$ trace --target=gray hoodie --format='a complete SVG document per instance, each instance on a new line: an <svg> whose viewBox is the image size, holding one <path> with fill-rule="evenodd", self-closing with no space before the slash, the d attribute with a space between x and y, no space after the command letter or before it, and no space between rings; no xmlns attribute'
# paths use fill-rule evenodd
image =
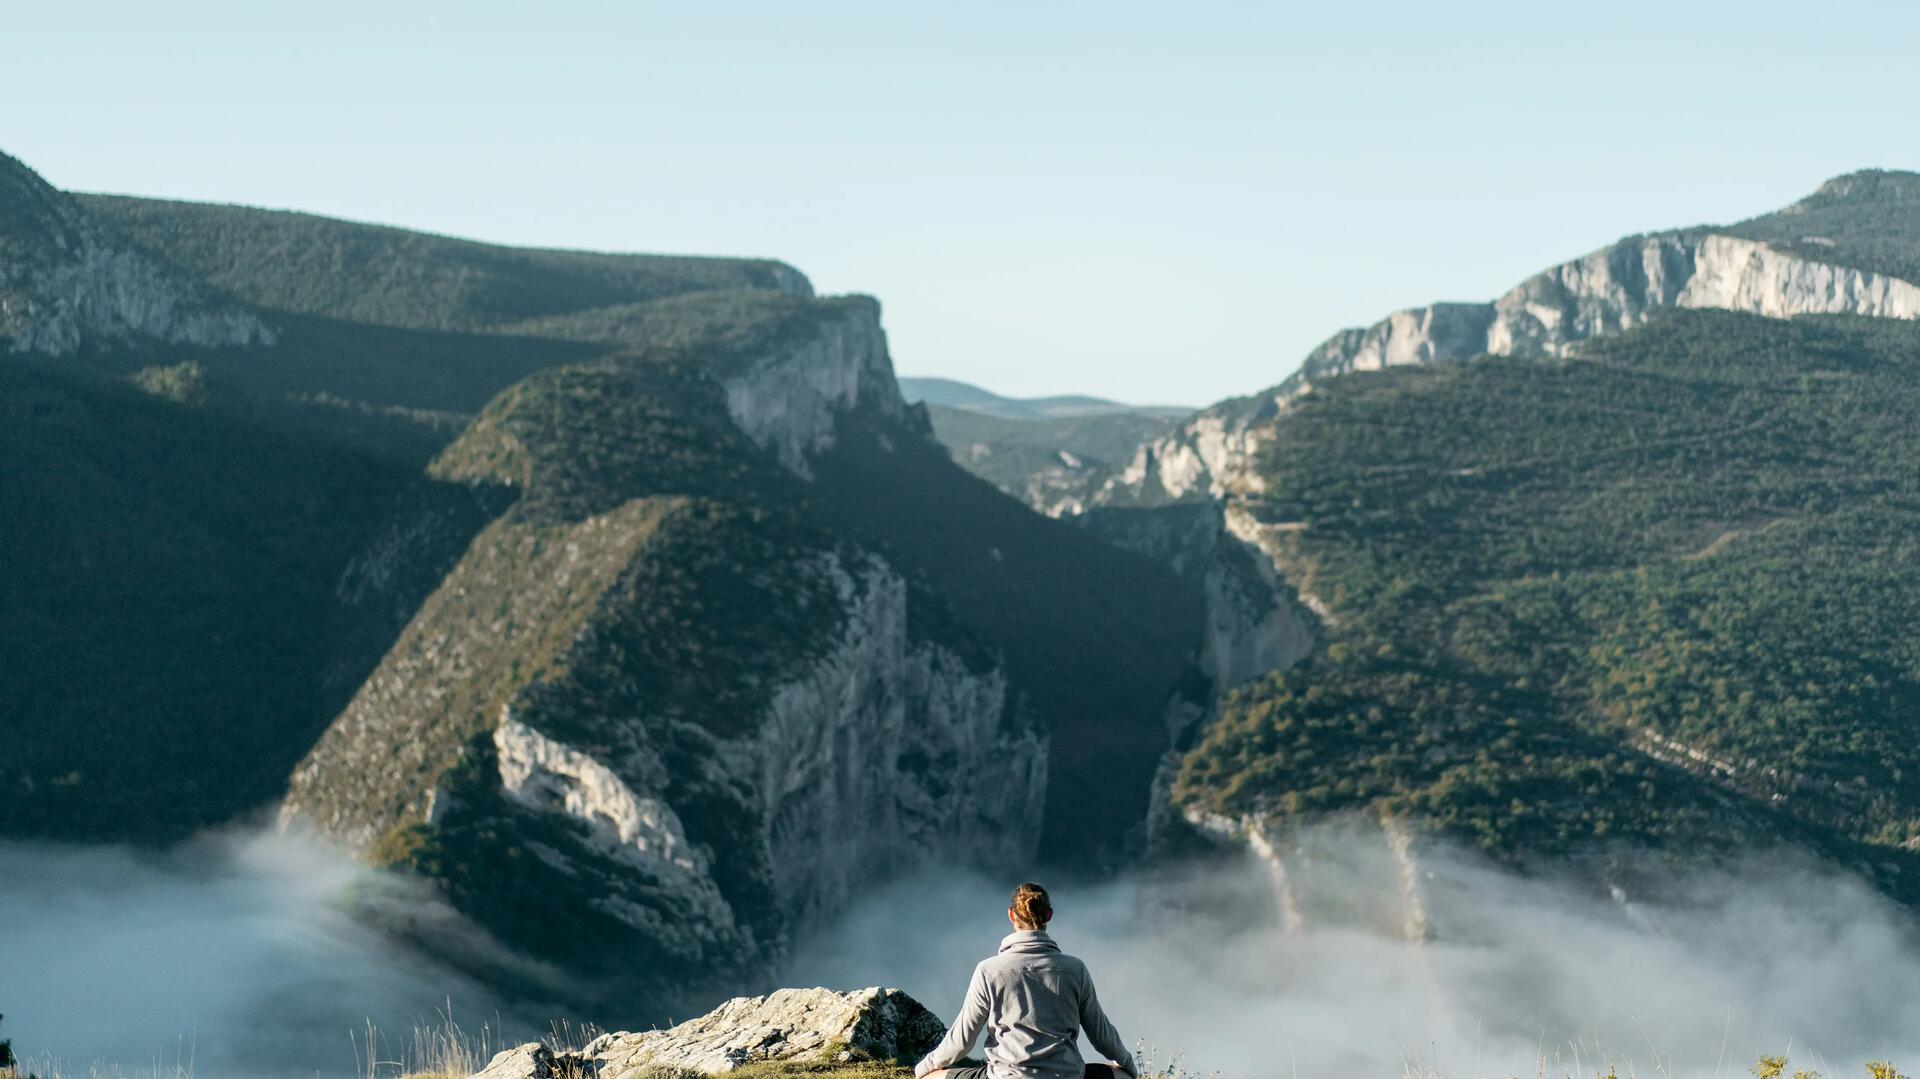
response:
<svg viewBox="0 0 1920 1079"><path fill-rule="evenodd" d="M1092 1046L1131 1074L1137 1074L1134 1061L1098 1003L1091 977L1083 961L1065 954L1044 930L1014 932L1001 941L998 954L976 965L960 1013L941 1042L915 1066L916 1077L958 1063L985 1030L985 1052L989 1079L1082 1079L1084 1067L1076 1042L1083 1028Z"/></svg>

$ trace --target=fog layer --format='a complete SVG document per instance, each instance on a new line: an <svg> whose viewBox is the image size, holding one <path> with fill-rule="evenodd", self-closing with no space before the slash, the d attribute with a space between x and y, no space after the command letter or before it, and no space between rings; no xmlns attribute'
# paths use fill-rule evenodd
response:
<svg viewBox="0 0 1920 1079"><path fill-rule="evenodd" d="M1642 1076L1741 1076L1759 1053L1785 1053L1838 1079L1872 1058L1920 1068L1920 942L1911 919L1855 879L1789 856L1688 873L1642 867L1621 876L1657 885L1658 901L1492 868L1470 857L1430 850L1418 855L1412 892L1377 840L1355 831L1324 830L1291 847L1286 880L1251 855L1089 884L1053 880L1056 938L1091 964L1107 1007L1124 1034L1162 1065L1182 1057L1188 1071L1240 1079L1300 1076L1591 1076L1611 1063ZM415 1025L438 1025L446 1007L469 1033L490 1026L494 1044L541 1032L549 1015L515 1015L454 970L425 961L350 917L345 909L406 909L412 922L446 916L430 896L296 840L269 836L204 841L162 856L117 849L0 844L0 1029L30 1061L58 1060L70 1077L103 1060L136 1075L190 1066L198 1078L365 1075L368 1020L384 1032L378 1059L400 1061ZM973 967L1002 937L1009 877L925 876L878 890L801 944L774 985L900 986L950 1017ZM1429 939L1409 940L1408 904L1418 905Z"/></svg>
<svg viewBox="0 0 1920 1079"><path fill-rule="evenodd" d="M1759 1053L1785 1053L1832 1076L1861 1075L1860 1062L1890 1057L1910 1071L1920 1067L1920 945L1911 920L1861 883L1791 856L1656 878L1665 902L1636 902L1586 883L1524 878L1465 856L1429 850L1418 858L1418 891L1430 939L1410 942L1400 889L1364 842L1344 832L1319 836L1310 864L1292 866L1293 919L1283 910L1272 867L1253 858L1085 887L1056 881L1054 934L1064 949L1089 961L1105 1005L1126 1038L1163 1065L1180 1057L1190 1071L1243 1079L1295 1076L1593 1076L1614 1061L1623 1076L1744 1076ZM952 876L904 882L873 895L797 954L787 980L841 985L900 985L950 1019L973 967L1009 929L1003 913L1013 881Z"/></svg>
<svg viewBox="0 0 1920 1079"><path fill-rule="evenodd" d="M378 1059L397 1061L408 1055L414 1027L440 1025L446 1008L469 1031L498 1026L498 1002L455 972L428 962L347 916L348 898L364 909L399 903L430 915L438 905L394 879L356 868L340 856L298 840L270 834L245 838L210 838L161 855L118 848L0 844L0 1030L30 1066L57 1063L68 1076L119 1069L130 1075L189 1073L199 1078L366 1075L368 1022L379 1028Z"/></svg>

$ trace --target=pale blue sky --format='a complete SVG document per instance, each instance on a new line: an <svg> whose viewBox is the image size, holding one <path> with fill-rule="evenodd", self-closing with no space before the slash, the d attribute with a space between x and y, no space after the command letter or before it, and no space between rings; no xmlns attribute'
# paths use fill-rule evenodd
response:
<svg viewBox="0 0 1920 1079"><path fill-rule="evenodd" d="M1533 270L1638 230L1743 217L1788 203L1830 175L1866 166L1919 167L1920 4L1904 3L1325 3L680 3L176 3L0 0L0 145L65 187L288 207L512 243L783 257L826 292L865 291L882 299L900 371L965 378L1011 394L1086 390L1132 400L1202 403L1276 382L1329 332L1429 299L1486 299Z"/></svg>

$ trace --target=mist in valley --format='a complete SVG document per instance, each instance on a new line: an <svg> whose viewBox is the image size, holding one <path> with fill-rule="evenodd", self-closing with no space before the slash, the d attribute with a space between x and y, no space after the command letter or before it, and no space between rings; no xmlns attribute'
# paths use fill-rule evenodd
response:
<svg viewBox="0 0 1920 1079"><path fill-rule="evenodd" d="M414 1030L443 1030L448 1013L470 1035L532 1037L536 1028L467 978L402 946L350 916L348 908L404 914L411 923L459 924L429 896L392 876L366 871L333 852L293 837L260 834L210 836L161 854L118 847L0 843L0 1035L11 1039L26 1067L64 1075L193 1076L208 1079L367 1075L371 1023L374 1060L399 1062L415 1055Z"/></svg>
<svg viewBox="0 0 1920 1079"><path fill-rule="evenodd" d="M1404 899L1380 844L1353 830L1326 829L1307 838L1312 858L1292 865L1286 905L1272 866L1248 854L1141 871L1096 884L1053 879L1058 940L1091 963L1109 1014L1155 1064L1228 1077L1355 1075L1590 1076L1615 1063L1622 1076L1741 1076L1759 1053L1782 1053L1837 1078L1870 1059L1920 1062L1920 941L1911 918L1856 880L1790 855L1661 879L1661 902L1638 902L1564 879L1519 876L1462 854L1429 849L1419 854L1419 900L1430 922L1425 942L1408 941ZM484 988L356 921L347 910L404 909L410 924L459 925L425 893L297 839L270 834L206 839L162 855L117 848L0 844L0 1030L32 1064L58 1063L63 1074L187 1074L204 1078L366 1075L368 1023L380 1032L377 1060L403 1061L415 1028L442 1027L447 1009L469 1036L485 1032L493 1047L545 1033L552 1013L515 1014ZM863 895L840 919L810 935L769 985L900 986L949 1019L972 969L1007 930L1002 911L1013 879L928 872Z"/></svg>
<svg viewBox="0 0 1920 1079"><path fill-rule="evenodd" d="M1428 849L1417 858L1429 939L1410 943L1387 852L1348 828L1307 836L1312 864L1293 866L1294 909L1284 910L1271 867L1250 855L1091 885L1053 882L1056 940L1091 964L1104 1005L1125 1037L1159 1065L1180 1062L1183 1073L1252 1079L1295 1076L1593 1076L1614 1063L1622 1076L1744 1076L1760 1053L1785 1054L1830 1076L1857 1075L1867 1059L1920 1062L1920 941L1911 918L1858 881L1789 854L1681 875L1662 869L1664 902L1640 903L1569 880L1520 876L1459 852ZM1003 914L1013 881L949 875L901 882L871 896L797 952L787 983L899 985L948 1018L956 1012L972 966L1009 930Z"/></svg>

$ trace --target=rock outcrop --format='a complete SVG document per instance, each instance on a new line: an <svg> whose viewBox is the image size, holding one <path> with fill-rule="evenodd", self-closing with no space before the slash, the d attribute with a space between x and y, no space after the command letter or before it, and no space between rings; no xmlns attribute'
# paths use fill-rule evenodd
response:
<svg viewBox="0 0 1920 1079"><path fill-rule="evenodd" d="M1261 441L1260 422L1272 418L1288 397L1278 393L1231 400L1206 409L1177 429L1141 445L1123 468L1105 480L1090 501L1094 504L1149 504L1223 497L1234 490L1258 490L1258 477L1249 467Z"/></svg>
<svg viewBox="0 0 1920 1079"><path fill-rule="evenodd" d="M901 990L874 987L845 993L822 988L781 989L762 997L736 997L703 1016L665 1030L603 1034L579 1050L556 1053L537 1042L503 1051L471 1079L545 1079L586 1074L605 1079L630 1079L679 1073L722 1074L762 1061L885 1061L911 1064L933 1048L946 1031L943 1022Z"/></svg>
<svg viewBox="0 0 1920 1079"><path fill-rule="evenodd" d="M198 281L129 246L21 162L0 153L0 339L8 339L10 351L57 355L139 341L207 346L271 343L274 333L250 310L222 299Z"/></svg>

